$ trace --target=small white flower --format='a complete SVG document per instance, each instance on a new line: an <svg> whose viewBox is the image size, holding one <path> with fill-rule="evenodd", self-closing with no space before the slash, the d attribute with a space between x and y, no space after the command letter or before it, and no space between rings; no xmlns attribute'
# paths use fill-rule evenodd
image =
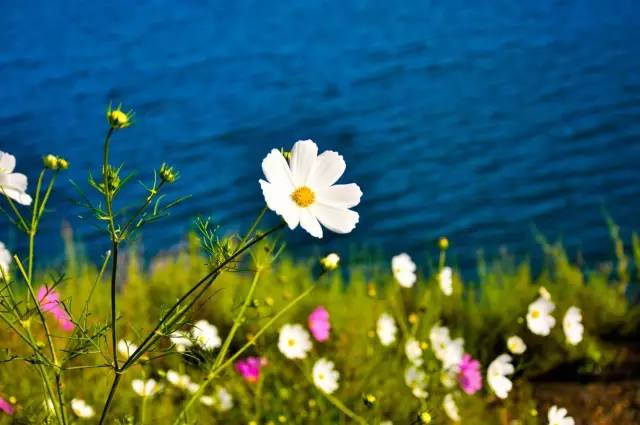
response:
<svg viewBox="0 0 640 425"><path fill-rule="evenodd" d="M4 243L0 242L0 279L4 277L8 276L9 271L9 267L12 260L11 254L5 246Z"/></svg>
<svg viewBox="0 0 640 425"><path fill-rule="evenodd" d="M189 382L186 388L187 391L192 394L196 393L200 388L200 385L196 383L192 382Z"/></svg>
<svg viewBox="0 0 640 425"><path fill-rule="evenodd" d="M214 405L217 410L221 412L225 412L230 410L234 406L233 398L229 392L224 388L220 386L217 386L214 391Z"/></svg>
<svg viewBox="0 0 640 425"><path fill-rule="evenodd" d="M145 381L140 379L133 379L132 382L132 387L135 393L142 397L150 397L154 395L160 391L160 386L155 380L151 379Z"/></svg>
<svg viewBox="0 0 640 425"><path fill-rule="evenodd" d="M186 332L182 331L176 331L170 335L171 342L175 347L177 352L181 353L185 352L186 348L192 346L192 342L189 336Z"/></svg>
<svg viewBox="0 0 640 425"><path fill-rule="evenodd" d="M334 363L324 358L321 358L315 362L312 373L314 384L322 391L329 394L335 392L338 388L339 372L335 370Z"/></svg>
<svg viewBox="0 0 640 425"><path fill-rule="evenodd" d="M444 397L443 402L443 408L445 412L449 419L455 422L460 422L460 417L458 408L455 402L451 393L449 393Z"/></svg>
<svg viewBox="0 0 640 425"><path fill-rule="evenodd" d="M388 346L394 343L396 339L397 329L395 322L392 316L387 313L382 313L378 319L376 329L377 335L382 345Z"/></svg>
<svg viewBox="0 0 640 425"><path fill-rule="evenodd" d="M507 339L507 347L512 354L517 354L515 355L523 354L526 350L526 345L524 342L519 336L513 335Z"/></svg>
<svg viewBox="0 0 640 425"><path fill-rule="evenodd" d="M452 269L449 267L444 267L440 272L438 276L439 285L444 295L448 296L452 295L453 291Z"/></svg>
<svg viewBox="0 0 640 425"><path fill-rule="evenodd" d="M323 233L321 225L334 232L342 234L352 232L359 220L359 214L349 209L359 204L362 192L356 183L335 185L345 171L346 165L342 156L332 151L326 151L319 155L317 145L311 140L297 141L292 148L289 164L279 150L274 149L262 160L262 169L267 180L259 180L267 206L283 218L292 230L299 225L313 236L322 239Z"/></svg>
<svg viewBox="0 0 640 425"><path fill-rule="evenodd" d="M445 327L441 327L436 325L430 331L430 340L434 354L443 364L443 368L447 370L457 370L458 367L464 355L464 340L461 338L451 339L449 329Z"/></svg>
<svg viewBox="0 0 640 425"><path fill-rule="evenodd" d="M79 399L71 399L71 407L73 411L76 416L83 419L92 418L95 414L94 409L83 400Z"/></svg>
<svg viewBox="0 0 640 425"><path fill-rule="evenodd" d="M425 372L417 367L411 366L406 369L404 377L405 379L405 384L411 389L412 393L415 397L420 399L424 399L428 397L427 386L427 376Z"/></svg>
<svg viewBox="0 0 640 425"><path fill-rule="evenodd" d="M402 287L409 288L413 287L417 279L416 274L416 266L409 255L405 253L403 253L393 257L391 262L392 270L395 279Z"/></svg>
<svg viewBox="0 0 640 425"><path fill-rule="evenodd" d="M128 359L138 348L136 345L131 342L127 340L119 340L117 344L117 350L120 355L125 359Z"/></svg>
<svg viewBox="0 0 640 425"><path fill-rule="evenodd" d="M567 409L563 408L559 408L554 405L549 409L548 413L548 417L549 425L574 425L575 423L574 419L567 415Z"/></svg>
<svg viewBox="0 0 640 425"><path fill-rule="evenodd" d="M543 336L547 336L555 325L555 318L551 314L555 309L555 305L551 300L541 297L529 305L528 309L528 313L526 317L528 327L532 333Z"/></svg>
<svg viewBox="0 0 640 425"><path fill-rule="evenodd" d="M214 398L211 396L210 396L202 395L199 400L204 405L210 407L214 405Z"/></svg>
<svg viewBox="0 0 640 425"><path fill-rule="evenodd" d="M419 342L414 338L409 338L405 344L405 353L409 361L413 364L420 367L423 363L423 357L422 359L423 351Z"/></svg>
<svg viewBox="0 0 640 425"><path fill-rule="evenodd" d="M286 357L290 359L303 359L307 357L307 353L311 350L312 346L309 334L300 324L285 324L280 331L278 345L280 352Z"/></svg>
<svg viewBox="0 0 640 425"><path fill-rule="evenodd" d="M498 398L506 399L512 388L512 381L505 376L513 374L515 370L513 365L511 364L512 358L507 354L500 354L489 366L487 372L487 382Z"/></svg>
<svg viewBox="0 0 640 425"><path fill-rule="evenodd" d="M193 384L190 377L188 375L184 375L172 370L168 370L166 374L166 378L171 384L180 389L185 390L192 392L190 388Z"/></svg>
<svg viewBox="0 0 640 425"><path fill-rule="evenodd" d="M194 341L203 348L207 350L213 350L221 346L222 342L216 327L205 320L199 320L194 325L191 331L192 336Z"/></svg>
<svg viewBox="0 0 640 425"><path fill-rule="evenodd" d="M320 259L320 262L323 268L328 271L335 270L338 266L340 261L340 257L335 253L331 253L326 256Z"/></svg>
<svg viewBox="0 0 640 425"><path fill-rule="evenodd" d="M580 309L572 305L567 311L563 319L563 328L566 339L569 344L573 345L577 345L582 341L583 337L584 327L582 324L582 314Z"/></svg>
<svg viewBox="0 0 640 425"><path fill-rule="evenodd" d="M24 205L31 205L32 199L26 192L28 183L27 178L24 174L18 173L13 173L16 164L16 160L14 156L4 152L0 151L0 195L3 194L14 200L18 203Z"/></svg>

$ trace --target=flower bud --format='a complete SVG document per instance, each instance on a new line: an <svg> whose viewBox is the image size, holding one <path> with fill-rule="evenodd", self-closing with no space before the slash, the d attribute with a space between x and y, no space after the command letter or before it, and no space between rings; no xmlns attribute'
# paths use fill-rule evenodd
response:
<svg viewBox="0 0 640 425"><path fill-rule="evenodd" d="M170 184L176 181L179 176L178 172L174 170L174 168L165 163L163 163L160 168L159 173L160 177L162 181Z"/></svg>
<svg viewBox="0 0 640 425"><path fill-rule="evenodd" d="M429 412L425 411L423 411L418 415L418 419L421 424L430 424L432 420L432 417Z"/></svg>
<svg viewBox="0 0 640 425"><path fill-rule="evenodd" d="M449 245L449 240L445 237L440 237L438 241L438 245L441 250L444 251L448 249Z"/></svg>
<svg viewBox="0 0 640 425"><path fill-rule="evenodd" d="M66 159L59 157L57 159L57 163L58 169L63 170L67 170L69 167L69 163Z"/></svg>
<svg viewBox="0 0 640 425"><path fill-rule="evenodd" d="M126 112L126 113L121 110L121 104L116 109L112 109L110 104L106 113L107 120L109 124L112 129L122 129L128 127L132 124L132 119L134 114L133 111Z"/></svg>
<svg viewBox="0 0 640 425"><path fill-rule="evenodd" d="M327 256L320 259L320 263L325 271L331 271L335 270L338 266L340 259L340 258L336 253L332 253L328 255Z"/></svg>
<svg viewBox="0 0 640 425"><path fill-rule="evenodd" d="M43 157L44 168L52 170L57 170L58 168L58 161L57 157L51 154L49 154Z"/></svg>

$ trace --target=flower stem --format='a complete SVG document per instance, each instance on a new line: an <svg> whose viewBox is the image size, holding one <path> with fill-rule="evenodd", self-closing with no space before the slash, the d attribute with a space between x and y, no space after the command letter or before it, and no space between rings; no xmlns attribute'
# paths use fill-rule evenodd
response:
<svg viewBox="0 0 640 425"><path fill-rule="evenodd" d="M117 349L117 339L116 322L117 318L116 303L116 281L117 275L118 243L115 239L112 243L112 257L111 280L111 314L112 346L114 370L118 372L119 368L118 364Z"/></svg>
<svg viewBox="0 0 640 425"><path fill-rule="evenodd" d="M102 412L99 422L99 425L103 425L105 422L107 414L111 406L119 383L122 375L121 372L116 371L115 374L114 380L113 382Z"/></svg>
<svg viewBox="0 0 640 425"><path fill-rule="evenodd" d="M364 425L367 425L367 421L363 418L358 415L341 402L341 401L332 395L323 391L322 390L322 394L337 408L348 417L357 422Z"/></svg>

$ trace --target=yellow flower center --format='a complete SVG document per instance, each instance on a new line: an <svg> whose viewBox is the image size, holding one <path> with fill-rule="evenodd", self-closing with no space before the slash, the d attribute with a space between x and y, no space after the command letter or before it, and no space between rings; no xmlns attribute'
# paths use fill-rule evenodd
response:
<svg viewBox="0 0 640 425"><path fill-rule="evenodd" d="M291 339L288 340L287 343L289 347L293 347L295 344L295 340L291 338Z"/></svg>
<svg viewBox="0 0 640 425"><path fill-rule="evenodd" d="M540 316L540 312L537 310L533 310L531 314L534 319L536 319Z"/></svg>
<svg viewBox="0 0 640 425"><path fill-rule="evenodd" d="M309 187L305 186L301 186L295 190L291 195L291 199L299 206L305 208L313 204L315 200L315 195L313 191Z"/></svg>

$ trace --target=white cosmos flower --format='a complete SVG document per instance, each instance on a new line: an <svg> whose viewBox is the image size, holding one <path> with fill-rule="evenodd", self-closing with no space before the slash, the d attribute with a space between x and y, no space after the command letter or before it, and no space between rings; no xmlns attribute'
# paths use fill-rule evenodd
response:
<svg viewBox="0 0 640 425"><path fill-rule="evenodd" d="M415 366L411 366L405 370L405 384L411 389L412 393L415 397L420 399L424 399L428 397L427 386L427 376L425 372L421 369Z"/></svg>
<svg viewBox="0 0 640 425"><path fill-rule="evenodd" d="M413 364L417 366L421 366L423 364L423 360L422 355L423 355L423 351L419 342L414 338L409 338L405 344L405 353L409 361Z"/></svg>
<svg viewBox="0 0 640 425"><path fill-rule="evenodd" d="M166 378L171 384L180 389L189 391L190 392L194 392L196 391L191 391L193 388L194 383L193 383L188 375L184 375L172 370L168 370L166 374Z"/></svg>
<svg viewBox="0 0 640 425"><path fill-rule="evenodd" d="M233 406L233 399L230 393L223 387L217 386L214 391L214 396L209 396L205 395L200 397L200 402L205 405L211 407L215 407L218 411L223 412L230 410Z"/></svg>
<svg viewBox="0 0 640 425"><path fill-rule="evenodd" d="M219 411L224 412L230 410L233 406L233 399L230 393L224 388L220 386L217 386L214 392L215 396L215 406Z"/></svg>
<svg viewBox="0 0 640 425"><path fill-rule="evenodd" d="M11 254L5 246L4 243L0 242L0 279L4 276L8 276L9 271L9 267L12 260Z"/></svg>
<svg viewBox="0 0 640 425"><path fill-rule="evenodd" d="M297 141L292 148L289 164L279 150L274 149L263 159L262 168L267 180L259 180L268 207L279 215L283 217L290 229L294 229L299 225L314 237L322 238L323 234L321 225L334 232L342 234L352 232L359 220L359 214L349 209L359 204L362 193L358 185L354 183L337 185L335 184L345 171L346 165L342 156L332 151L326 151L319 155L317 145L311 140Z"/></svg>
<svg viewBox="0 0 640 425"><path fill-rule="evenodd" d="M392 316L387 313L382 313L378 319L376 329L377 335L382 345L388 346L394 343L396 339L397 329L395 322Z"/></svg>
<svg viewBox="0 0 640 425"><path fill-rule="evenodd" d="M444 295L448 296L452 295L453 291L452 269L449 267L445 267L439 272L438 279L439 285Z"/></svg>
<svg viewBox="0 0 640 425"><path fill-rule="evenodd" d="M517 355L522 354L526 351L526 345L522 339L518 335L513 335L507 339L507 347L510 352Z"/></svg>
<svg viewBox="0 0 640 425"><path fill-rule="evenodd" d="M0 194L3 194L23 205L30 205L33 199L26 193L27 185L27 178L24 174L18 173L13 173L16 164L16 160L14 156L4 152L0 151Z"/></svg>
<svg viewBox="0 0 640 425"><path fill-rule="evenodd" d="M83 419L92 418L95 414L94 409L83 400L79 399L71 399L71 407L73 411L76 416Z"/></svg>
<svg viewBox="0 0 640 425"><path fill-rule="evenodd" d="M456 371L464 355L464 340L461 338L451 339L449 329L445 327L441 327L436 325L430 331L430 339L435 356L443 363L443 368L447 370L452 370Z"/></svg>
<svg viewBox="0 0 640 425"><path fill-rule="evenodd" d="M460 417L458 408L455 402L451 393L449 393L444 397L443 402L443 408L445 412L449 419L455 422L460 422Z"/></svg>
<svg viewBox="0 0 640 425"><path fill-rule="evenodd" d="M213 350L221 346L222 342L216 327L205 320L199 320L194 325L191 331L192 336L194 341L203 348L207 350Z"/></svg>
<svg viewBox="0 0 640 425"><path fill-rule="evenodd" d="M125 359L128 359L138 348L136 345L131 342L127 340L119 340L117 344L117 350L120 355Z"/></svg>
<svg viewBox="0 0 640 425"><path fill-rule="evenodd" d="M563 408L559 408L554 405L549 409L548 414L548 419L549 425L574 425L575 423L574 419L567 415L567 409Z"/></svg>
<svg viewBox="0 0 640 425"><path fill-rule="evenodd" d="M339 372L335 370L334 363L324 358L321 358L315 362L312 373L313 381L316 387L317 387L322 391L329 394L335 392L338 388Z"/></svg>
<svg viewBox="0 0 640 425"><path fill-rule="evenodd" d="M278 348L284 356L290 359L302 359L306 358L307 354L311 349L312 345L309 334L300 324L285 324L280 331L278 344Z"/></svg>
<svg viewBox="0 0 640 425"><path fill-rule="evenodd" d="M563 319L563 328L566 339L568 343L572 345L576 345L582 341L583 337L584 328L582 324L582 314L580 309L572 305L567 311Z"/></svg>
<svg viewBox="0 0 640 425"><path fill-rule="evenodd" d="M528 327L532 333L543 336L547 336L556 323L555 318L551 314L555 309L555 304L549 299L540 296L539 298L528 306L528 313L526 317Z"/></svg>
<svg viewBox="0 0 640 425"><path fill-rule="evenodd" d="M416 281L416 266L409 255L405 253L401 253L401 254L394 256L391 263L393 275L396 280L402 287L409 288L413 287Z"/></svg>
<svg viewBox="0 0 640 425"><path fill-rule="evenodd" d="M132 382L132 387L135 393L142 397L150 397L156 394L160 390L160 386L156 380L150 379L145 381L140 379L133 379Z"/></svg>
<svg viewBox="0 0 640 425"><path fill-rule="evenodd" d="M492 362L490 364L487 371L487 382L498 398L506 399L512 388L512 383L510 379L505 376L513 374L515 370L513 365L511 364L512 358L507 354L501 354Z"/></svg>
<svg viewBox="0 0 640 425"><path fill-rule="evenodd" d="M192 342L189 336L186 332L182 331L176 331L170 335L170 339L172 344L174 344L177 352L182 353L189 347L192 346Z"/></svg>

